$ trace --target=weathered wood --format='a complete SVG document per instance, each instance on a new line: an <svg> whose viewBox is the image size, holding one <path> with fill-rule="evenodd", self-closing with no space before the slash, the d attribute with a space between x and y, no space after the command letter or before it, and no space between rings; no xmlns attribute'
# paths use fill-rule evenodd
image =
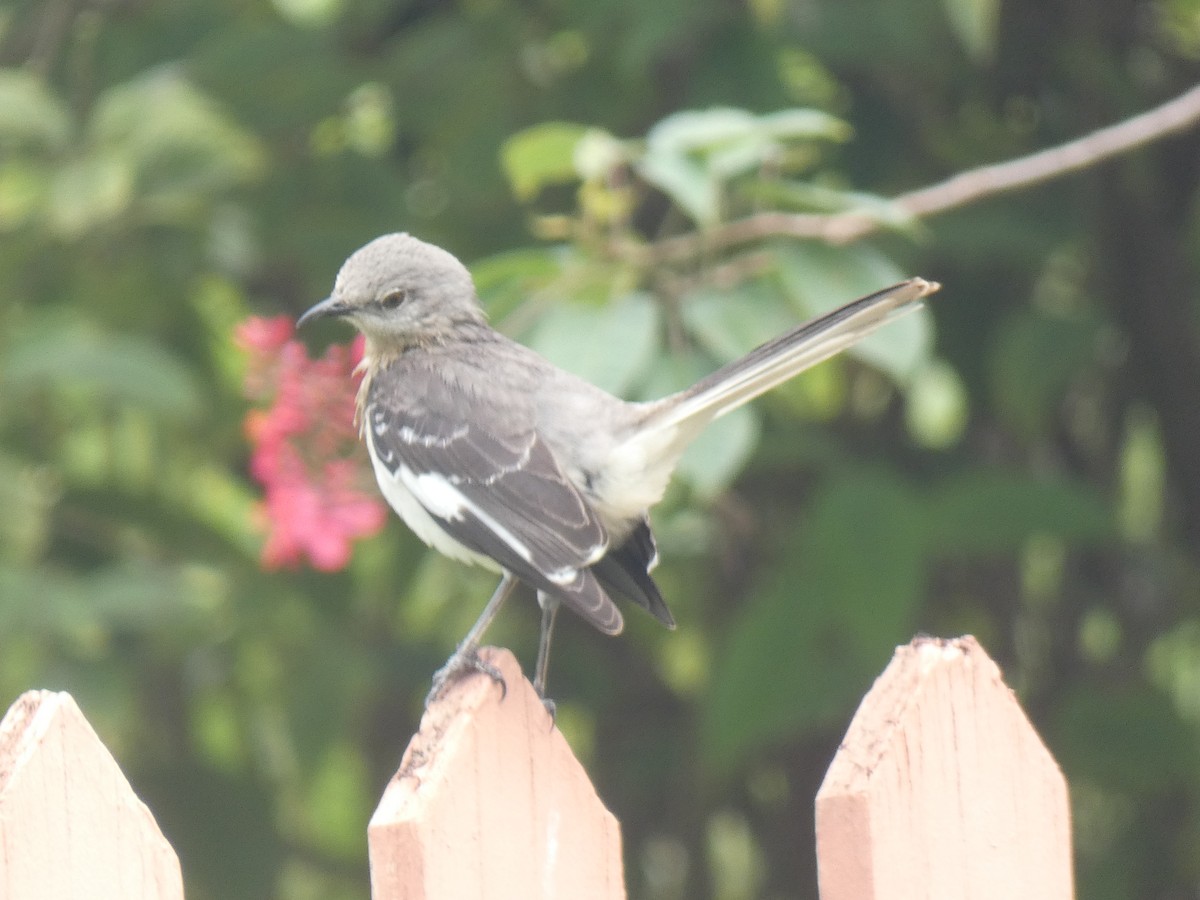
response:
<svg viewBox="0 0 1200 900"><path fill-rule="evenodd" d="M882 900L922 898L989 900L1066 900L1074 895L1067 782L993 663L973 637L952 640L920 639L900 649L863 701L817 795L816 818L820 893L822 900Z"/></svg>
<svg viewBox="0 0 1200 900"><path fill-rule="evenodd" d="M428 709L370 823L368 834L374 900L440 900L444 898L577 898L599 900L625 897L619 824L601 802L587 776L510 653L487 648L481 653L504 674L508 694L483 674L462 679Z"/></svg>
<svg viewBox="0 0 1200 900"><path fill-rule="evenodd" d="M12 900L182 900L182 880L177 857L161 833L149 809L137 798L115 762L69 694L30 690L17 699L0 724L0 898Z"/></svg>

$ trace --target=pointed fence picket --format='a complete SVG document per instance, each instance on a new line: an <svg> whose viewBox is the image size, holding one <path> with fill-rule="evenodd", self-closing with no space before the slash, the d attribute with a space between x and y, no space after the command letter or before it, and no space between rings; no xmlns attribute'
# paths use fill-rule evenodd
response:
<svg viewBox="0 0 1200 900"><path fill-rule="evenodd" d="M921 637L897 650L890 665L864 698L815 799L820 900L906 900L913 897L984 900L1064 900L1073 896L1070 814L1066 780L993 663L972 636L948 641Z"/></svg>
<svg viewBox="0 0 1200 900"><path fill-rule="evenodd" d="M148 810L135 795L118 766L69 694L30 690L17 699L0 724L0 896L6 900L70 900L77 898L145 900L180 900L184 896L179 861Z"/></svg>
<svg viewBox="0 0 1200 900"><path fill-rule="evenodd" d="M1073 896L1069 807L1065 780L994 665L973 637L951 640L920 638L898 652L864 699L816 797L816 840L821 900L891 900L901 898L1023 898L1065 900ZM373 900L428 900L465 897L612 900L625 897L619 825L603 803L510 653L486 650L507 679L507 694L483 676L463 679L427 711L367 829ZM0 897L9 900L179 900L184 894L177 857L70 695L33 690L19 697L0 724Z"/></svg>

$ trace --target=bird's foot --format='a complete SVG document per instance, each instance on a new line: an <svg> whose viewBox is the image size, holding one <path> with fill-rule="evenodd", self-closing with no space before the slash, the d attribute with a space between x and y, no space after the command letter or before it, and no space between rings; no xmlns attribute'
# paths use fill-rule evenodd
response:
<svg viewBox="0 0 1200 900"><path fill-rule="evenodd" d="M427 706L440 698L449 686L463 676L475 673L485 674L501 687L503 700L507 693L507 686L502 673L497 667L480 658L476 647L458 649L434 675L431 689L426 698Z"/></svg>

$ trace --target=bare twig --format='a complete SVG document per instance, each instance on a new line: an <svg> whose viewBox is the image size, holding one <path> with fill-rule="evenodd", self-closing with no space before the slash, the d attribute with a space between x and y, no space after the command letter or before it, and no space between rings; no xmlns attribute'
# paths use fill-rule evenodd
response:
<svg viewBox="0 0 1200 900"><path fill-rule="evenodd" d="M946 180L896 197L892 203L916 218L934 215L1004 192L1019 189L1074 172L1195 125L1200 119L1200 85L1153 109L1061 145L1009 161L968 170ZM880 220L858 213L818 214L762 212L701 232L692 232L645 245L632 242L617 248L619 255L643 265L681 261L769 237L791 237L822 240L834 244L846 244L860 239L884 227Z"/></svg>

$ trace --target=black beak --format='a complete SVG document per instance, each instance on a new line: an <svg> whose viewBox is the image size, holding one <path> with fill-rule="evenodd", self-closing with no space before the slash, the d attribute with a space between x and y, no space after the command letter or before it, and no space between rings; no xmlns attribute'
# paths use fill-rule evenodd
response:
<svg viewBox="0 0 1200 900"><path fill-rule="evenodd" d="M298 329L313 320L324 317L337 317L347 315L350 309L331 296L314 305L300 316L296 324Z"/></svg>

